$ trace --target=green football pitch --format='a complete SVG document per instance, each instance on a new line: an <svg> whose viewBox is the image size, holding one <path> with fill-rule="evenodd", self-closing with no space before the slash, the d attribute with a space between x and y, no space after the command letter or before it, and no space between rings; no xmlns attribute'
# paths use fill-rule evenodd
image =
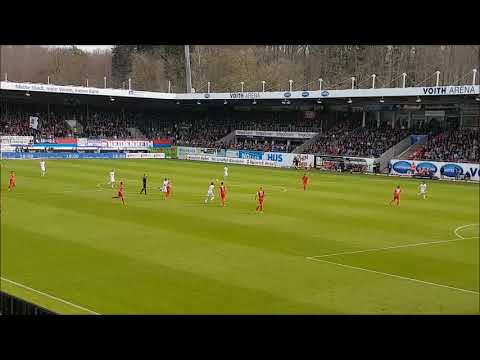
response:
<svg viewBox="0 0 480 360"><path fill-rule="evenodd" d="M40 177L39 161L2 161L1 190L1 290L62 314L479 314L479 185L429 181L429 197L425 200L417 196L419 181L391 177L326 173L315 170L310 171L310 187L303 192L300 171L229 165L227 205L222 209L217 195L210 204L204 204L209 181L222 180L224 165L174 160L47 160L47 176ZM117 179L126 182L126 207L112 197L117 192L107 185L108 173L114 167ZM261 184L265 190L265 212L256 214L255 191ZM159 188L164 177L170 178L173 185L172 197L164 201ZM404 188L400 206L389 205L396 184ZM7 191L9 170L16 170L17 186L11 194ZM148 195L140 195L142 175L148 174Z"/></svg>

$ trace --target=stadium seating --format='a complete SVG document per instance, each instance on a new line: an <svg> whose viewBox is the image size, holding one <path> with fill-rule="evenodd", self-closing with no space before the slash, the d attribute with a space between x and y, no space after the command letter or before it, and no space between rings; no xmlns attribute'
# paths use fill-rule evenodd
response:
<svg viewBox="0 0 480 360"><path fill-rule="evenodd" d="M30 112L26 112L16 108L16 111L9 112L7 116L4 112L0 117L0 133L7 135L20 135L27 136L34 135L41 138L73 136L73 132L69 130L65 122L66 121L60 121L56 115L52 113L51 114L50 118L46 112L38 112L34 113ZM42 119L41 125L38 130L30 128L29 123L29 116L37 116Z"/></svg>
<svg viewBox="0 0 480 360"><path fill-rule="evenodd" d="M478 162L480 157L479 150L479 131L470 129L452 129L432 136L427 140L426 144L409 157L413 160L450 161L453 162Z"/></svg>
<svg viewBox="0 0 480 360"><path fill-rule="evenodd" d="M383 126L379 128L369 128L355 127L352 123L346 122L341 122L317 137L315 141L305 152L326 155L359 156L357 157L378 157L384 152L410 134L412 130L404 129L392 128L388 126Z"/></svg>
<svg viewBox="0 0 480 360"><path fill-rule="evenodd" d="M161 113L150 113L117 111L90 110L87 117L85 109L71 108L60 108L52 110L49 114L27 106L10 105L8 112L2 111L0 117L0 133L7 135L33 135L38 139L73 136L95 138L116 138L121 139L138 138L142 132L145 138L170 138L173 145L200 147L210 147L282 152L290 152L298 145L288 144L285 139L276 139L274 144L264 139L255 141L248 138L237 138L235 142L224 144L218 141L236 129L248 130L281 131L320 132L320 119L304 119L300 113L250 112L237 111L227 115L223 111L205 113L205 112L180 111ZM478 161L479 157L478 130L455 130L445 131L422 128L418 129L393 129L386 124L379 127L361 127L358 121L354 122L347 119L338 122L317 136L314 143L303 152L325 155L335 155L369 157L377 157L414 131L422 133L430 133L430 137L426 144L408 158L417 159L463 162ZM29 128L29 119L31 115L39 116L41 126L36 130ZM67 124L65 120L77 120L82 126L74 132ZM139 129L135 134L130 131L131 127Z"/></svg>

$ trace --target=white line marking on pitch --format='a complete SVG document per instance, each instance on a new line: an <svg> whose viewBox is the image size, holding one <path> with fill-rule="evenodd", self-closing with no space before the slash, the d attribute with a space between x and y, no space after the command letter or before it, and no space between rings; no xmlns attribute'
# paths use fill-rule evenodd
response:
<svg viewBox="0 0 480 360"><path fill-rule="evenodd" d="M383 272L352 266L334 262L319 259L312 257L307 257L308 260L318 261L319 262L323 262L343 267L366 272L369 272L381 275L397 278L410 281L439 287L446 288L459 291L479 295L479 292L445 285L429 282L412 278L402 276Z"/></svg>
<svg viewBox="0 0 480 360"><path fill-rule="evenodd" d="M411 244L402 245L370 249L362 250L336 253L314 256L311 258L318 258L329 257L339 255L343 255L361 253L379 251L393 249L410 247L414 247L418 246L435 244L442 243L452 242L466 240L471 239L473 238L459 238L461 239L439 240L441 241L426 242Z"/></svg>
<svg viewBox="0 0 480 360"><path fill-rule="evenodd" d="M42 295L52 299L63 303L82 310L90 313L96 315L100 315L100 314L96 312L86 308L72 303L54 296L48 294L35 289L31 288L27 286L2 277L0 277L0 279L4 281L28 290Z"/></svg>
<svg viewBox="0 0 480 360"><path fill-rule="evenodd" d="M470 224L458 227L454 230L454 234L461 239L468 239L458 234L458 231L461 229L472 226L480 226L480 224L474 223L472 224ZM474 236L476 237L469 237L472 238L478 238L478 236Z"/></svg>

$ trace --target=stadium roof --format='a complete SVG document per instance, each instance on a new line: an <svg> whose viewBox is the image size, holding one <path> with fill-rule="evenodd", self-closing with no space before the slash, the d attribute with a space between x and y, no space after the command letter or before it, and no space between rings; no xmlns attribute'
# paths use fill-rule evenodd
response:
<svg viewBox="0 0 480 360"><path fill-rule="evenodd" d="M480 94L480 85L443 86L433 87L385 88L356 89L340 90L328 90L271 92L243 92L221 93L169 93L142 91L122 89L99 88L76 86L64 86L49 84L43 84L21 83L5 81L0 81L0 90L6 90L66 94L139 98L145 98L163 100L231 100L256 99L260 100L303 99L334 98L338 98L401 97L415 97L420 96L424 97L478 95Z"/></svg>

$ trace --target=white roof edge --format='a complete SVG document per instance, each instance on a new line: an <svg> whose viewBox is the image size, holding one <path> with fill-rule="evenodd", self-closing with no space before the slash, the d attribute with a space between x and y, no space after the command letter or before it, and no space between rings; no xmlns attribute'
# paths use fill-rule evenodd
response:
<svg viewBox="0 0 480 360"><path fill-rule="evenodd" d="M348 98L369 97L406 97L413 96L476 95L480 94L480 85L470 85L427 87L393 88L360 89L332 90L293 91L267 92L242 92L220 93L170 93L121 89L101 88L34 83L22 83L6 81L0 81L0 89L7 90L49 93L61 93L65 94L139 98L166 100L221 100L286 99Z"/></svg>

